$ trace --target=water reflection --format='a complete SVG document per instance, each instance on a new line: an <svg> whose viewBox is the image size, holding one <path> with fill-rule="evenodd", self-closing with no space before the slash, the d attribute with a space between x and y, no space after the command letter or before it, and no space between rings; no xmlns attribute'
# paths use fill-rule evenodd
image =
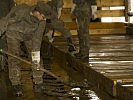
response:
<svg viewBox="0 0 133 100"><path fill-rule="evenodd" d="M100 100L100 99L94 91L90 90L86 90L79 88L75 88L71 89L71 90L69 94L73 95L73 98L76 100Z"/></svg>
<svg viewBox="0 0 133 100"><path fill-rule="evenodd" d="M33 80L29 77L31 76L30 73L32 72L28 71L22 71L23 83L23 90L24 94L23 96L18 98L13 96L12 93L13 93L12 88L10 82L8 78L8 73L2 72L0 72L0 89L1 91L0 100L8 100L9 97L10 99L11 100L100 100L96 94L94 93L96 92L87 89L75 88L72 89L68 91L69 97L66 97L68 98L62 96L62 97L57 96L53 95L48 95L44 93L34 93L34 89L32 89L32 82L28 82ZM64 71L64 74L63 72L60 68L60 71L58 67L55 63L54 66L55 68L56 66L56 71L53 67L53 70L57 72L62 74L62 77L67 77Z"/></svg>

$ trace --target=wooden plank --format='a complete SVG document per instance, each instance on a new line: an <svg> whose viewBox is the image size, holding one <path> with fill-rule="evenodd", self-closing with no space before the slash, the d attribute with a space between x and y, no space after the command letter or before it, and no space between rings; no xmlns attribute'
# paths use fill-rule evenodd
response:
<svg viewBox="0 0 133 100"><path fill-rule="evenodd" d="M98 7L103 7L116 6L124 6L125 4L124 5L124 0L97 0L97 3ZM38 0L13 0L17 3L15 4L20 4L25 3L29 5L33 5L36 4L37 1L40 1ZM64 4L63 8L71 8L73 3L72 0L64 0ZM41 0L44 1L49 1L47 0Z"/></svg>
<svg viewBox="0 0 133 100"><path fill-rule="evenodd" d="M88 34L93 35L108 35L117 34L115 35L121 34L119 35L124 34L126 34L126 30L124 29L90 29L90 33ZM73 36L77 35L77 30L71 30L71 32ZM61 33L57 32L56 31L54 36L61 36Z"/></svg>
<svg viewBox="0 0 133 100"><path fill-rule="evenodd" d="M97 22L93 22L89 24L91 25L88 26L88 28L93 29L109 29L120 28L118 29L122 28L125 28L125 24L123 23L116 23L118 22L111 23L107 23ZM77 28L77 26L76 22L65 22L65 26L70 28L72 30Z"/></svg>
<svg viewBox="0 0 133 100"><path fill-rule="evenodd" d="M63 8L71 8L73 3L73 1L71 0L64 0L64 4Z"/></svg>
<svg viewBox="0 0 133 100"><path fill-rule="evenodd" d="M95 30L90 30L90 35L95 35L108 34L125 34L126 32L126 30L124 29L93 29Z"/></svg>
<svg viewBox="0 0 133 100"><path fill-rule="evenodd" d="M125 4L124 5L124 0L97 0L97 5L101 7L105 7L116 6L124 6Z"/></svg>
<svg viewBox="0 0 133 100"><path fill-rule="evenodd" d="M109 56L112 57L110 56L116 57L114 56L119 57L126 56L124 57L129 56L131 56L129 57L133 56L132 52L120 52L106 53L101 53L97 52L99 53L90 53L90 57L103 57L107 56L105 57Z"/></svg>
<svg viewBox="0 0 133 100"><path fill-rule="evenodd" d="M90 29L90 33L88 34L93 35L108 35L117 34L115 35L122 34L126 34L126 30L124 29ZM76 35L77 35L77 30L71 30L71 32L73 36ZM61 36L61 33L57 32L56 31L54 36Z"/></svg>
<svg viewBox="0 0 133 100"><path fill-rule="evenodd" d="M98 17L120 17L124 16L124 10L106 10L102 11L104 10L99 10L98 13ZM72 9L67 9L66 11L66 9L62 11L61 19L68 19L73 18L75 17L71 15L70 10ZM29 5L35 5L37 1L35 0L27 0L29 1L25 0L15 0L16 3L19 4L25 3ZM123 3L119 1L120 0L115 1L110 0L109 3L108 2L107 0L101 0L103 1L99 0L101 1L97 1L101 3L98 3L102 5L102 3L105 4L114 4L112 3L115 2L116 5L117 3L118 2ZM65 8L70 8L71 4L72 6L72 1L67 0L66 2L65 0L64 7ZM104 2L106 1L107 3Z"/></svg>
<svg viewBox="0 0 133 100"><path fill-rule="evenodd" d="M97 6L100 7L104 7L117 6L124 6L125 4L124 5L124 0L97 0ZM71 8L73 3L72 0L64 0L64 6L62 7L67 8Z"/></svg>
<svg viewBox="0 0 133 100"><path fill-rule="evenodd" d="M34 5L38 2L35 0L14 0L17 5L19 5L24 3L30 5Z"/></svg>
<svg viewBox="0 0 133 100"><path fill-rule="evenodd" d="M124 50L123 52L119 51L120 52L110 51L108 53L108 51L100 53L99 52L93 53L90 53L90 57L93 54L97 58L102 58L100 57L109 58L102 61L99 59L94 59L94 61L88 60L89 59L82 61L84 64L83 66L77 62L80 62L78 61L77 61L69 55L67 55L68 60L67 60L70 64L70 66L66 67L68 68L70 67L71 70L67 72L69 72L71 76L73 75L73 71L72 70L75 70L76 73L80 73L81 76L84 77L94 84L96 86L102 90L107 92L108 93L113 96L116 96L118 92L116 88L116 86L121 80L125 82L128 81L132 82L133 76L133 72L132 68L133 62L132 57L133 57L132 53L132 49L127 48L130 47L132 47L132 41L131 37L123 36L93 36L95 37L91 36L93 43L97 43L98 41L98 40L103 42L98 46L99 45L94 44L91 44L91 48L96 47L92 52L95 52L96 49L100 49L102 47L107 49L111 47L112 46L114 51L119 45L120 45L121 49L123 45L124 49L125 48L129 49L129 51ZM58 39L61 40L57 42L53 45L57 46L57 49L59 49L64 52L66 48L65 43L63 39ZM108 59L112 57L117 57L117 59L115 60L110 61L110 59ZM121 44L119 44L119 42L117 41L122 41ZM126 92L130 94L129 90L128 92L127 90ZM109 46L107 45L110 40ZM120 91L124 93L124 90ZM125 43L124 42L124 41L129 41ZM126 88L130 88L131 91L131 89L130 87L126 87ZM96 40L97 42L95 42L95 38ZM114 43L111 41L115 41ZM77 39L73 39L76 40L77 42ZM126 58L129 57L128 59ZM87 62L90 61L89 63ZM107 84L109 85L104 85ZM121 100L123 99L118 99ZM127 100L129 99L124 99ZM105 44L104 42L105 40ZM77 44L76 46L78 46ZM121 58L119 58L120 56ZM82 76L81 74L82 72ZM92 76L93 74L93 78ZM122 62L121 60L122 59ZM124 60L125 59L127 60Z"/></svg>
<svg viewBox="0 0 133 100"><path fill-rule="evenodd" d="M98 10L98 17L124 17L124 10Z"/></svg>
<svg viewBox="0 0 133 100"><path fill-rule="evenodd" d="M110 57L112 58L108 57L100 57L102 58L96 57L98 58L89 58L89 61L132 61L133 59L133 57ZM98 51L97 50L97 52L98 52ZM113 51L112 50L112 52L113 52Z"/></svg>
<svg viewBox="0 0 133 100"><path fill-rule="evenodd" d="M98 17L124 17L124 10L98 10ZM71 11L67 9L66 11L64 10L63 10L61 15L61 19L71 19L76 17L74 16L69 12Z"/></svg>
<svg viewBox="0 0 133 100"><path fill-rule="evenodd" d="M117 84L116 86L117 92L117 96L116 96L118 100L131 100L133 97L133 90L126 89L128 88L126 87L120 86L123 84Z"/></svg>
<svg viewBox="0 0 133 100"><path fill-rule="evenodd" d="M30 5L34 5L39 1L46 1L46 2L50 0L14 0L17 5L25 3L26 4Z"/></svg>

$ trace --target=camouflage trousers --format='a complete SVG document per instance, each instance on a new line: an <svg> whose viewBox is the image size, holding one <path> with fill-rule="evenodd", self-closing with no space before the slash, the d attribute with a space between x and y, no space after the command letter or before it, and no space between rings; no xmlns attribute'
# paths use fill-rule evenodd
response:
<svg viewBox="0 0 133 100"><path fill-rule="evenodd" d="M79 42L79 53L83 54L84 55L88 55L89 53L89 26L88 28L89 24L90 20L89 22L90 18L88 17L81 16L83 17L78 16L76 17L77 19L77 30Z"/></svg>
<svg viewBox="0 0 133 100"><path fill-rule="evenodd" d="M12 84L13 85L21 84L21 66L20 61L12 57L8 56L8 61L9 73L9 77ZM21 50L20 49L20 42L23 42L19 40L14 38L8 38L7 36L7 40L8 52L14 55L19 56ZM33 73L33 81L35 84L39 84L43 83L43 79L42 76L43 78L43 73L42 71L38 71L34 69L32 69ZM24 41L24 42L29 53L28 54L32 53L31 52L32 46L31 48L32 44L32 41L30 40L28 41Z"/></svg>

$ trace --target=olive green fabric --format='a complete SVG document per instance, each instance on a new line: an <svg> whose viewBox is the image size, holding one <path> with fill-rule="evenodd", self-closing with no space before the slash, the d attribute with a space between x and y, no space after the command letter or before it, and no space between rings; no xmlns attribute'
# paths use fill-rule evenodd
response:
<svg viewBox="0 0 133 100"><path fill-rule="evenodd" d="M31 10L32 12L32 7L29 6L25 4L23 4L12 8L12 9L8 15L4 18L4 21L0 21L5 25L0 24L3 25L0 27L6 26L4 30L7 38L6 37L7 41L8 52L17 56L21 55L20 54L20 42L24 42L26 45L30 43L30 46L27 46L27 48L29 52L29 55L32 52L36 51L40 51L43 34L43 33L45 29L46 21L40 21L30 14ZM16 85L21 83L21 68L20 61L16 59L9 56L8 57L9 75L9 77L12 83L12 85ZM35 84L39 84L43 82L43 77L42 79L43 73L42 71L37 71L36 69L32 69L33 71L33 80ZM32 46L31 47L31 48L28 47ZM30 41L32 42L29 42Z"/></svg>

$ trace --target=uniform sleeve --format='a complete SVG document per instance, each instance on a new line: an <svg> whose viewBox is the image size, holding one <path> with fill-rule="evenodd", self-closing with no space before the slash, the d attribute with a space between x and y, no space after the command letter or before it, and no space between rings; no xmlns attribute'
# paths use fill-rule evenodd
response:
<svg viewBox="0 0 133 100"><path fill-rule="evenodd" d="M25 4L20 4L22 5L19 5L15 7L13 7L9 14L7 16L8 22L12 21L11 22L14 20L15 22L20 21L26 17L28 15L26 15L28 11L29 13L30 6L29 6Z"/></svg>
<svg viewBox="0 0 133 100"><path fill-rule="evenodd" d="M91 1L91 5L97 5L97 4L96 0L89 0Z"/></svg>
<svg viewBox="0 0 133 100"><path fill-rule="evenodd" d="M33 49L32 47L32 52L39 51L40 51L41 45L43 34L45 29L46 23L45 21L41 21L39 24L38 28L37 29L33 35L32 39L32 43L33 47L32 45Z"/></svg>
<svg viewBox="0 0 133 100"><path fill-rule="evenodd" d="M0 20L0 37L7 29L7 27L11 14L15 12L15 7L13 7L9 13L8 13L6 17L4 17L1 19Z"/></svg>

